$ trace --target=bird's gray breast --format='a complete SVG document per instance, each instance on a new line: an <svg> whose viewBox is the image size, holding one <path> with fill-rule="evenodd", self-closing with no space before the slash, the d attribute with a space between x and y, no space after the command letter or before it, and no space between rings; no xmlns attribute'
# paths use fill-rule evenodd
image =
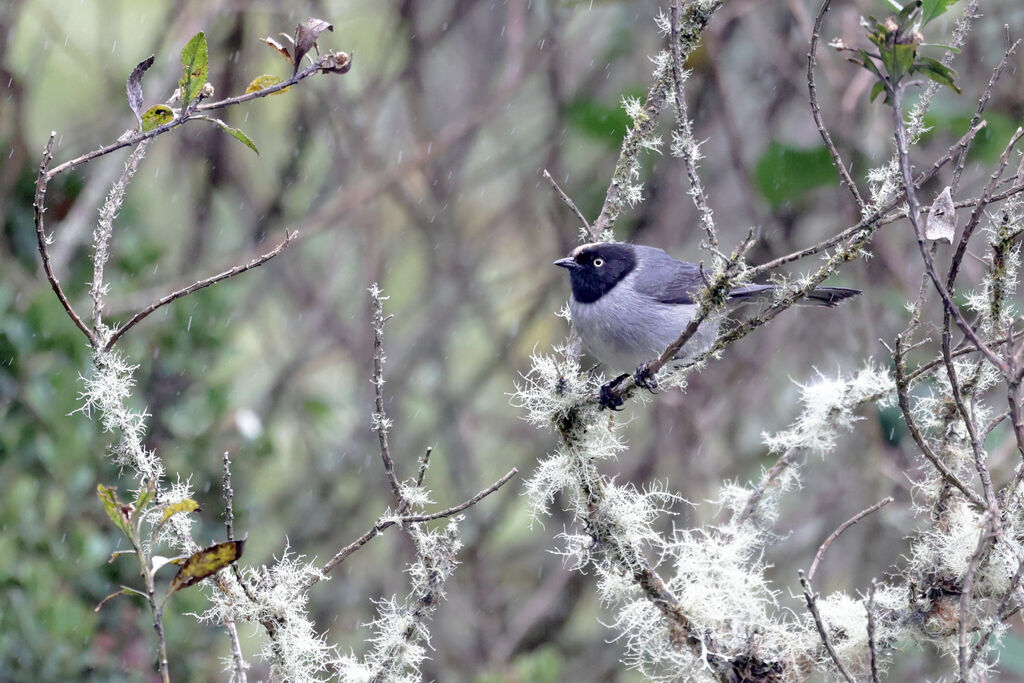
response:
<svg viewBox="0 0 1024 683"><path fill-rule="evenodd" d="M636 289L633 279L643 275L641 267L628 275L612 289L592 303L580 303L574 299L569 302L573 325L589 353L616 371L631 371L644 362L654 360L677 338L690 322L697 308L695 304L663 304ZM676 358L689 358L708 348L713 340L717 329L717 322L708 321L702 325Z"/></svg>

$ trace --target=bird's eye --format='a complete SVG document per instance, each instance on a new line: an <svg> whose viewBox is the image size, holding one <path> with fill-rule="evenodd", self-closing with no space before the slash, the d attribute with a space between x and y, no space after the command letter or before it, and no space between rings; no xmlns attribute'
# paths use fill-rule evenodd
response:
<svg viewBox="0 0 1024 683"><path fill-rule="evenodd" d="M595 267L599 267L603 266L605 262L605 260L599 257L594 259L593 264Z"/></svg>

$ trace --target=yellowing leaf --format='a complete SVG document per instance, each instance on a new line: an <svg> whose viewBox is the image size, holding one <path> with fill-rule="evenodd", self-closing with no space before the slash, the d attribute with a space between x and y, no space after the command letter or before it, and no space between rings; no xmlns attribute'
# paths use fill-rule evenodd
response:
<svg viewBox="0 0 1024 683"><path fill-rule="evenodd" d="M166 506L163 511L163 516L161 520L161 525L171 517L179 513L185 512L185 513L197 511L201 508L198 503L191 499L186 499Z"/></svg>
<svg viewBox="0 0 1024 683"><path fill-rule="evenodd" d="M245 94L261 91L281 83L283 79L273 75L262 75L250 82L245 91ZM286 87L269 94L272 96L281 94L287 91L290 87Z"/></svg>
<svg viewBox="0 0 1024 683"><path fill-rule="evenodd" d="M155 105L144 112L141 117L142 123L142 131L146 132L173 121L174 117L173 109L165 105Z"/></svg>
<svg viewBox="0 0 1024 683"><path fill-rule="evenodd" d="M108 516L119 529L126 534L128 534L127 519L123 505L116 499L116 487L109 487L99 484L97 487L97 494Z"/></svg>
<svg viewBox="0 0 1024 683"><path fill-rule="evenodd" d="M168 596L181 589L192 585L228 566L239 559L243 553L244 540L237 540L220 543L195 553L185 560L169 586Z"/></svg>

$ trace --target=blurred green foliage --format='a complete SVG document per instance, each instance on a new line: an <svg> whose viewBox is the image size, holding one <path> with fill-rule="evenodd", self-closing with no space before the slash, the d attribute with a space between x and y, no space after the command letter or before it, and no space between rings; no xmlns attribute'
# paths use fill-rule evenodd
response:
<svg viewBox="0 0 1024 683"><path fill-rule="evenodd" d="M807 148L799 147L771 140L755 165L754 174L757 188L762 197L776 207L786 203L795 203L803 199L806 194L816 188L834 185L838 178L838 174L824 145Z"/></svg>

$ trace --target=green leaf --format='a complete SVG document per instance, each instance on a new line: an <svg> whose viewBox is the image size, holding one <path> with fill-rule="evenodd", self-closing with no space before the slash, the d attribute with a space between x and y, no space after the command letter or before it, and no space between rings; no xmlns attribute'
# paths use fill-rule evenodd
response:
<svg viewBox="0 0 1024 683"><path fill-rule="evenodd" d="M187 107L197 96L206 82L208 74L208 49L205 34L201 31L191 38L181 52L181 60L184 72L179 84L181 95L182 106Z"/></svg>
<svg viewBox="0 0 1024 683"><path fill-rule="evenodd" d="M958 0L924 0L922 7L922 16L921 25L924 26L934 19L946 12Z"/></svg>
<svg viewBox="0 0 1024 683"><path fill-rule="evenodd" d="M192 585L198 582L235 562L241 557L245 541L237 540L218 544L197 552L187 558L171 582L168 592L168 596L181 589Z"/></svg>
<svg viewBox="0 0 1024 683"><path fill-rule="evenodd" d="M221 120L213 117L202 116L197 117L211 122L219 127L240 141L259 155L259 150L253 141L241 130L230 126Z"/></svg>
<svg viewBox="0 0 1024 683"><path fill-rule="evenodd" d="M148 481L145 487L140 489L133 504L134 508L138 511L144 510L153 499L155 496L155 485L150 481Z"/></svg>
<svg viewBox="0 0 1024 683"><path fill-rule="evenodd" d="M827 149L822 145L809 148L800 148L772 141L756 163L754 175L757 187L760 193L772 206L777 207L786 202L798 199L816 187L834 184L838 177Z"/></svg>
<svg viewBox="0 0 1024 683"><path fill-rule="evenodd" d="M200 510L199 504L195 501L191 499L186 499L166 506L163 511L163 515L160 523L161 525L174 515L182 512L187 513Z"/></svg>
<svg viewBox="0 0 1024 683"><path fill-rule="evenodd" d="M174 118L174 112L167 105L154 105L143 113L141 119L143 132L147 132L172 121Z"/></svg>
<svg viewBox="0 0 1024 683"><path fill-rule="evenodd" d="M869 101L873 103L877 96L885 90L885 83L882 80L876 81L870 93Z"/></svg>
<svg viewBox="0 0 1024 683"><path fill-rule="evenodd" d="M97 487L97 495L104 508L108 516L119 529L128 536L128 519L125 511L125 507L117 500L116 493L116 487L109 487L99 484Z"/></svg>
<svg viewBox="0 0 1024 683"><path fill-rule="evenodd" d="M894 80L898 80L910 72L914 64L917 50L917 45L913 43L899 44L894 45L893 50L895 56L897 68L899 69L899 76L893 75Z"/></svg>
<svg viewBox="0 0 1024 683"><path fill-rule="evenodd" d="M951 68L934 59L924 57L917 60L913 65L912 70L923 74L932 80L938 83L949 87L959 94L961 93L961 89L955 84L956 72Z"/></svg>
<svg viewBox="0 0 1024 683"><path fill-rule="evenodd" d="M250 82L245 91L245 95L261 91L281 83L283 79L273 75L262 75ZM269 94L273 96L281 94L288 90L290 86Z"/></svg>

